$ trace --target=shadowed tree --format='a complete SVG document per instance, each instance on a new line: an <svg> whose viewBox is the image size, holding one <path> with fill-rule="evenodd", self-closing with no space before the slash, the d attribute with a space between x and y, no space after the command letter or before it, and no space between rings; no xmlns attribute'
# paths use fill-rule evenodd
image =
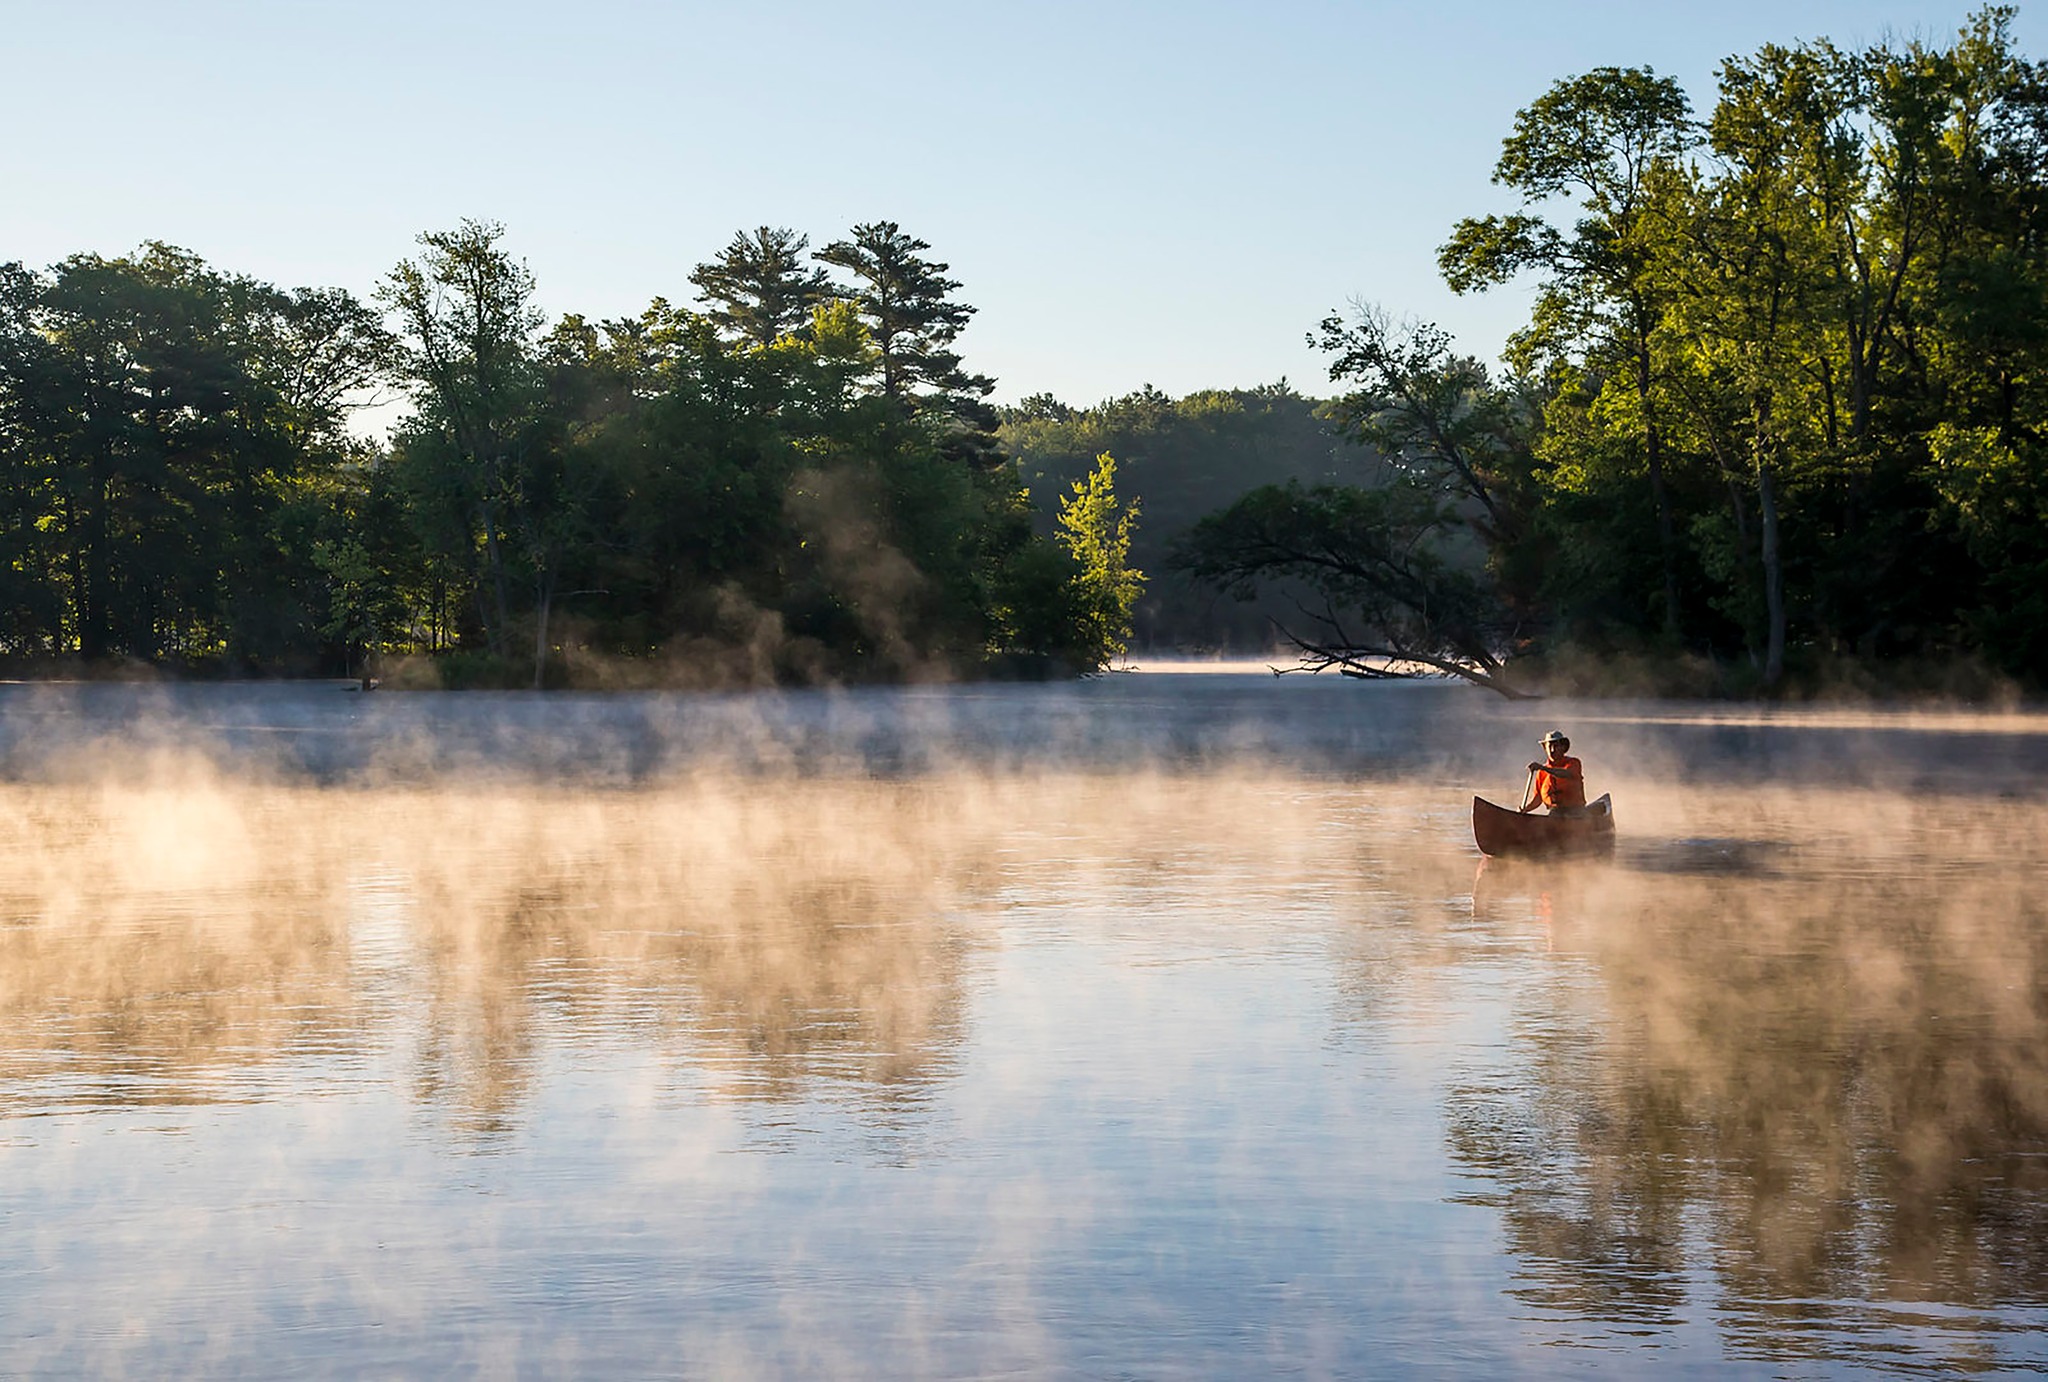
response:
<svg viewBox="0 0 2048 1382"><path fill-rule="evenodd" d="M995 388L993 379L965 371L960 354L951 348L976 309L951 297L961 283L945 276L949 265L923 257L930 244L904 233L894 221L856 225L850 238L827 245L816 253L819 260L844 270L855 280L842 293L857 305L873 339L881 396L917 411L951 412L979 431L992 431L998 420L982 401Z"/></svg>
<svg viewBox="0 0 2048 1382"><path fill-rule="evenodd" d="M1223 512L1202 521L1182 544L1176 561L1194 575L1239 599L1251 599L1261 586L1281 582L1307 594L1299 609L1306 623L1282 631L1302 655L1302 671L1338 670L1367 678L1412 675L1412 665L1459 677L1512 697L1520 694L1507 676L1501 654L1512 634L1487 581L1457 560L1451 542L1463 527L1452 508L1419 485L1398 483L1375 489L1338 486L1305 487L1293 483L1256 489Z"/></svg>
<svg viewBox="0 0 2048 1382"><path fill-rule="evenodd" d="M544 319L532 302L535 286L531 272L501 249L502 226L467 219L454 231L424 234L420 259L400 262L378 294L401 323L403 361L414 388L417 413L397 433L396 458L413 498L412 509L429 546L462 560L475 578L479 620L492 654L507 656L511 617L508 539L542 422L544 389L534 341Z"/></svg>
<svg viewBox="0 0 2048 1382"><path fill-rule="evenodd" d="M1352 388L1330 407L1331 418L1349 439L1375 451L1393 468L1472 506L1475 527L1489 546L1511 545L1523 534L1529 461L1526 419L1517 415L1512 397L1495 388L1483 363L1454 353L1450 334L1430 323L1395 324L1379 308L1360 304L1349 318L1336 314L1326 317L1308 341L1333 356L1329 378Z"/></svg>
<svg viewBox="0 0 2048 1382"><path fill-rule="evenodd" d="M56 446L66 408L59 389L66 372L40 312L44 280L18 263L0 265L0 648L12 655L57 653L65 647L67 610L66 547L51 521L52 473L58 459Z"/></svg>
<svg viewBox="0 0 2048 1382"><path fill-rule="evenodd" d="M809 327L813 310L831 295L831 284L823 270L803 266L808 237L787 228L762 226L751 232L738 232L716 260L698 265L689 276L707 310L706 314L724 333L765 346L784 335L801 333Z"/></svg>
<svg viewBox="0 0 2048 1382"><path fill-rule="evenodd" d="M378 311L342 290L301 288L281 296L263 319L260 337L253 343L256 366L275 393L286 429L296 438L312 440L337 436L351 412L374 401L374 390L387 382L394 361L395 340L383 325Z"/></svg>
<svg viewBox="0 0 2048 1382"><path fill-rule="evenodd" d="M1104 452L1117 457L1116 487L1120 494L1143 500L1145 520L1133 535L1130 564L1151 574L1134 609L1132 647L1147 651L1181 650L1263 652L1272 644L1272 618L1293 612L1271 598L1239 605L1198 586L1169 564L1172 543L1196 523L1259 485L1297 479L1309 484L1329 482L1372 458L1338 436L1317 400L1305 397L1283 381L1255 388L1199 391L1176 399L1150 387L1078 410L1042 393L1004 410L999 440L1033 495L1042 531L1056 531L1058 505L1075 482L1085 481Z"/></svg>
<svg viewBox="0 0 2048 1382"><path fill-rule="evenodd" d="M4 466L11 651L40 656L74 652L88 661L122 657L241 669L307 666L316 656L325 592L315 556L316 534L333 506L337 474L351 450L344 415L381 370L386 340L372 313L338 290L287 293L253 279L216 272L187 251L154 242L127 257L72 256L45 277L10 270L0 291L0 437Z"/></svg>
<svg viewBox="0 0 2048 1382"><path fill-rule="evenodd" d="M1416 665L1515 695L1503 662L1520 624L1490 567L1521 529L1528 454L1511 397L1493 387L1477 362L1451 354L1448 335L1428 323L1395 328L1376 309L1361 307L1351 321L1331 314L1310 341L1335 355L1330 376L1354 387L1333 409L1343 429L1376 460L1377 484L1263 486L1198 524L1176 550L1175 565L1242 601L1267 587L1293 597L1298 615L1276 621L1310 672L1336 667L1351 676L1408 675Z"/></svg>

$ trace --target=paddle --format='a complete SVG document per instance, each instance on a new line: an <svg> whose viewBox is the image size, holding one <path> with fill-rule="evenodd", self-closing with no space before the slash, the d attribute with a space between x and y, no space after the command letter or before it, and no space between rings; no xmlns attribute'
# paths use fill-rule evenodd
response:
<svg viewBox="0 0 2048 1382"><path fill-rule="evenodd" d="M1534 786L1534 779L1537 769L1533 764L1528 770L1524 793L1519 811L1524 814L1529 812L1533 803L1531 799Z"/></svg>

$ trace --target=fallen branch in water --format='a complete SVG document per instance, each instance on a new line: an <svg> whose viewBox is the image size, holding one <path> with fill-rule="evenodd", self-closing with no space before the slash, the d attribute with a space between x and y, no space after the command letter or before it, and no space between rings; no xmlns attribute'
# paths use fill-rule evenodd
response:
<svg viewBox="0 0 2048 1382"><path fill-rule="evenodd" d="M1302 655L1297 671L1318 672L1333 667L1370 680L1434 674L1460 678L1512 699L1528 695L1513 685L1496 650L1512 646L1512 622L1485 573L1466 560L1453 560L1451 541L1461 526L1455 511L1438 497L1413 484L1372 489L1290 484L1253 490L1224 511L1205 518L1180 542L1175 564L1238 599L1252 598L1260 589L1307 590L1323 602L1317 611L1294 599L1305 633L1276 622L1280 635Z"/></svg>

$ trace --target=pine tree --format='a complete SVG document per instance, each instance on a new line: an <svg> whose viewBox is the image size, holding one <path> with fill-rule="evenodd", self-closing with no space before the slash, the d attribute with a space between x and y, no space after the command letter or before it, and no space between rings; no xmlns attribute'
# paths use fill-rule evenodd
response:
<svg viewBox="0 0 2048 1382"><path fill-rule="evenodd" d="M943 399L957 413L972 416L973 410L993 390L994 380L966 372L952 345L976 309L948 297L961 283L945 276L949 265L922 257L930 244L904 233L894 221L856 225L849 240L837 241L817 251L817 259L848 271L858 282L842 294L857 304L875 341L882 394L894 402L918 399L920 388Z"/></svg>
<svg viewBox="0 0 2048 1382"><path fill-rule="evenodd" d="M696 266L689 279L700 290L699 300L707 305L709 318L724 332L765 346L783 335L799 334L807 328L814 308L830 296L831 286L824 270L804 268L802 261L809 239L787 228L761 226L751 233L739 232L716 260Z"/></svg>

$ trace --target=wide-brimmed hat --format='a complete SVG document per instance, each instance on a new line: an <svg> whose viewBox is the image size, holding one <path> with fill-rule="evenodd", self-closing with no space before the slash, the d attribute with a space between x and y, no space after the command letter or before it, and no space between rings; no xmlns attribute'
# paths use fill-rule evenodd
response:
<svg viewBox="0 0 2048 1382"><path fill-rule="evenodd" d="M1554 743L1570 744L1569 737L1559 730L1553 729L1544 735L1539 742L1544 745Z"/></svg>

